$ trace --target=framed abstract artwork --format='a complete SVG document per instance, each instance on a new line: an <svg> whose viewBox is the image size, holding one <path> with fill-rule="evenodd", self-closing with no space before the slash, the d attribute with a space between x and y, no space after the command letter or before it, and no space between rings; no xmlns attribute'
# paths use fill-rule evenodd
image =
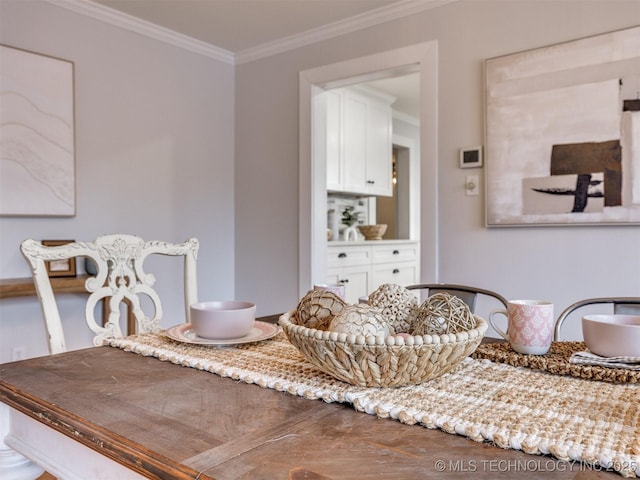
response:
<svg viewBox="0 0 640 480"><path fill-rule="evenodd" d="M75 216L75 144L74 111L74 64L68 61L7 46L0 44L0 152L0 216Z"/></svg>
<svg viewBox="0 0 640 480"><path fill-rule="evenodd" d="M529 51L488 59L485 63L486 132L485 157L488 226L565 225L640 225L640 27L627 29Z"/></svg>

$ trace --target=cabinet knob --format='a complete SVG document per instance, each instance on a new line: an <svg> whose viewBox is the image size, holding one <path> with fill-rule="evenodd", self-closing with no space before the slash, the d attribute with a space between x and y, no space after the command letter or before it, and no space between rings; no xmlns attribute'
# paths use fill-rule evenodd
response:
<svg viewBox="0 0 640 480"><path fill-rule="evenodd" d="M400 273L399 269L394 269L392 273L395 274L396 274Z"/></svg>
<svg viewBox="0 0 640 480"><path fill-rule="evenodd" d="M366 183L371 185L376 183L375 182L374 180L367 180L367 181Z"/></svg>
<svg viewBox="0 0 640 480"><path fill-rule="evenodd" d="M339 253L338 256L338 258L346 258L347 256L347 254L345 253Z"/></svg>
<svg viewBox="0 0 640 480"><path fill-rule="evenodd" d="M345 284L349 282L349 280L347 279L341 279L343 280L338 280L338 283Z"/></svg>
<svg viewBox="0 0 640 480"><path fill-rule="evenodd" d="M394 255L398 255L400 252L397 250L393 250L392 254Z"/></svg>

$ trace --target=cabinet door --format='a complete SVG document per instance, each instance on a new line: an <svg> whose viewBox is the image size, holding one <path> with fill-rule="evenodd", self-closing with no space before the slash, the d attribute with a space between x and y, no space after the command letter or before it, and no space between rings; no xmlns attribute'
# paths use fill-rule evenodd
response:
<svg viewBox="0 0 640 480"><path fill-rule="evenodd" d="M373 291L381 285L387 283L405 286L417 283L417 267L416 262L396 262L398 263L379 264L373 266L371 291Z"/></svg>
<svg viewBox="0 0 640 480"><path fill-rule="evenodd" d="M356 266L354 267L346 267L338 269L328 269L327 283L342 283L345 287L345 300L351 304L358 304L359 297L368 295L369 292L370 266Z"/></svg>
<svg viewBox="0 0 640 480"><path fill-rule="evenodd" d="M344 177L344 191L355 193L367 193L366 172L367 138L367 102L362 97L346 92L344 98L344 128L343 141L344 147L343 151Z"/></svg>
<svg viewBox="0 0 640 480"><path fill-rule="evenodd" d="M326 155L327 181L327 190L343 191L344 187L344 175L341 148L342 150L341 139L342 131L341 92L333 90L325 91L327 119L326 125L327 147Z"/></svg>
<svg viewBox="0 0 640 480"><path fill-rule="evenodd" d="M366 177L365 181L367 186L368 192L373 195L386 196L392 196L392 112L390 106L374 102L370 102L367 117L368 124L367 129L368 138L367 143L366 168Z"/></svg>
<svg viewBox="0 0 640 480"><path fill-rule="evenodd" d="M327 190L358 194L392 196L392 111L390 105L376 98L348 89L338 89L325 92L327 112L326 128L327 132Z"/></svg>

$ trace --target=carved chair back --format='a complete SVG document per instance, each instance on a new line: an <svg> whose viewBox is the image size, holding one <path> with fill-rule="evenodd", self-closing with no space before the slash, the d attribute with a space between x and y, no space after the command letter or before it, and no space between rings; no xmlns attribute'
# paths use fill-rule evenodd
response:
<svg viewBox="0 0 640 480"><path fill-rule="evenodd" d="M21 250L30 266L44 317L49 340L49 349L52 354L63 352L67 349L59 312L45 262L65 260L77 257L89 257L95 265L97 273L86 280L85 287L89 295L85 308L86 323L94 334L93 344L102 345L105 339L122 337L120 325L121 302L126 302L134 318L138 333L158 331L163 313L161 301L153 287L156 280L155 275L144 272L143 263L152 254L184 257L185 320L189 322L189 306L197 301L196 260L199 247L198 239L192 238L181 244L175 244L157 241L146 242L137 236L122 234L99 236L94 242L74 242L59 246L44 246L41 242L29 239L22 242ZM95 317L95 308L98 302L106 302L106 316L99 324ZM147 316L141 305L141 297L147 297L152 304L153 316Z"/></svg>

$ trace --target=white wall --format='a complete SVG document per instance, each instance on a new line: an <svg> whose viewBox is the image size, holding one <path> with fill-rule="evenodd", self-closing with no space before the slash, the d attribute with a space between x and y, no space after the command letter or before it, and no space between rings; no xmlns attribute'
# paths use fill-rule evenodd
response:
<svg viewBox="0 0 640 480"><path fill-rule="evenodd" d="M19 251L19 244L24 238L90 240L101 234L122 232L140 235L143 239L181 242L193 235L201 241L198 265L200 298L232 298L234 294L234 72L232 66L113 26L40 1L2 0L0 4L0 43L70 60L75 63L75 95L77 216L70 218L0 218L0 278L31 276L27 266ZM46 354L47 350L40 310L36 298L0 300L0 362L9 361L12 346L25 346L27 356ZM157 262L156 277L172 279L158 283L165 310L164 326L183 322L181 261L166 258ZM71 295L63 297L61 309L68 323L83 322L79 309L84 298ZM81 333L68 340L71 349L90 345L86 327L80 325Z"/></svg>
<svg viewBox="0 0 640 480"><path fill-rule="evenodd" d="M421 280L475 284L498 291L508 298L543 298L555 302L557 312L580 298L611 295L640 296L640 228L636 226L616 227L568 227L484 228L484 184L479 197L464 196L464 177L470 171L458 169L458 148L483 143L483 60L492 57L637 25L640 21L639 0L559 1L459 1L457 2L405 18L236 67L236 163L237 167L236 294L256 301L264 313L274 313L293 307L297 300L298 176L298 72L307 69L436 39L439 45L438 178L438 276ZM567 337L578 337L581 331L577 322L567 322ZM423 232L435 226L422 223Z"/></svg>

